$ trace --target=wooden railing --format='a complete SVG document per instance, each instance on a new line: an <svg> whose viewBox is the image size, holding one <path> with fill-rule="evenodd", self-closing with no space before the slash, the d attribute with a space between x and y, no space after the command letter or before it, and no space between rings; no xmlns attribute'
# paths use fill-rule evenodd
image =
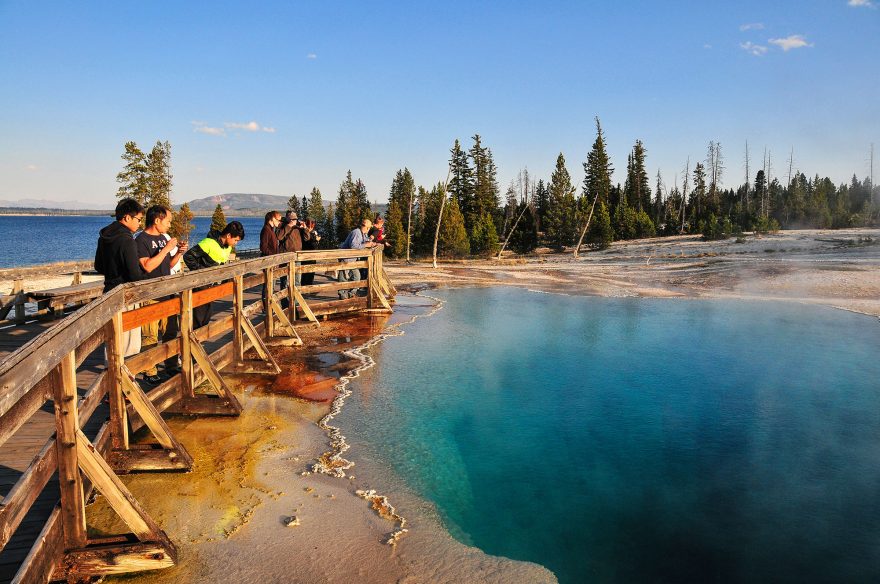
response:
<svg viewBox="0 0 880 584"><path fill-rule="evenodd" d="M302 318L317 324L319 316L354 310L390 311L390 300L395 292L382 267L382 249L340 250L280 254L117 287L69 316L0 362L0 449L50 400L54 406L55 430L0 504L0 554L53 475L59 478L60 500L12 582L45 582L51 579L74 579L167 567L176 564L176 547L120 481L117 474L149 470L189 470L193 460L167 426L160 413L237 416L242 407L219 373L224 366L275 373L280 371L266 344L274 339L287 344L302 344L293 324ZM171 315L179 317L180 337L128 357L123 357L123 336L143 324ZM86 528L86 502L93 488L99 491L132 532L100 539L88 536ZM134 375L179 354L182 372L146 393L138 384ZM367 270L367 279L354 282L331 282L302 287L294 285L297 274L362 268ZM256 327L250 318L263 311L263 300L244 304L244 290L268 283L271 289L279 276L288 275L288 287L268 296L266 319ZM77 370L88 356L104 346L107 366L80 396L77 388ZM232 313L194 330L191 309L222 298L232 299ZM82 430L107 396L109 400L109 419L91 441ZM366 296L309 303L304 296L358 288L366 290ZM130 433L146 426L157 443L148 445L130 443ZM203 342L232 330L231 338L209 356ZM196 393L194 389L206 379L213 388L214 394ZM245 362L245 350L253 348L260 360ZM288 300L288 311L281 310L281 298Z"/></svg>

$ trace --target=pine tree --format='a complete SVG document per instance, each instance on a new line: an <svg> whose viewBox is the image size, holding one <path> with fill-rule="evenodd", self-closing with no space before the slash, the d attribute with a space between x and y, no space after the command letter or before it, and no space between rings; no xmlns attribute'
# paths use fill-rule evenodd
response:
<svg viewBox="0 0 880 584"><path fill-rule="evenodd" d="M307 217L308 201L307 197L304 194L300 202L300 211L298 215L300 219Z"/></svg>
<svg viewBox="0 0 880 584"><path fill-rule="evenodd" d="M310 193L308 203L303 211L307 217L316 221L318 228L322 227L325 219L326 215L321 192L317 187L313 187Z"/></svg>
<svg viewBox="0 0 880 584"><path fill-rule="evenodd" d="M173 213L172 221L168 232L170 236L176 238L181 241L188 241L190 232L194 229L195 225L191 222L193 218L193 214L190 209L188 203L184 203L177 212Z"/></svg>
<svg viewBox="0 0 880 584"><path fill-rule="evenodd" d="M441 225L438 253L444 257L451 257L458 258L466 256L470 253L470 243L465 229L463 217L454 198L450 197L446 202L443 211L443 217ZM439 190L441 196L445 196L442 184L434 188Z"/></svg>
<svg viewBox="0 0 880 584"><path fill-rule="evenodd" d="M600 200L609 205L613 203L610 199L612 187L611 179L613 172L613 167L607 154L605 141L599 118L595 117L597 136L584 164L584 170L586 174L583 185L583 190L586 197L591 201L598 195Z"/></svg>
<svg viewBox="0 0 880 584"><path fill-rule="evenodd" d="M298 217L305 212L301 209L300 202L298 196L294 194L288 199L287 204L287 209L297 214Z"/></svg>
<svg viewBox="0 0 880 584"><path fill-rule="evenodd" d="M473 171L468 161L468 153L462 149L458 139L456 139L450 153L449 167L450 171L450 179L448 183L448 191L456 201L460 210L464 217L466 231L471 232L472 225L469 221L474 217L475 210L474 189L474 180Z"/></svg>
<svg viewBox="0 0 880 584"><path fill-rule="evenodd" d="M333 204L331 202L327 207L323 222L318 224L319 228L319 232L322 236L321 245L322 248L334 248L338 246L340 242L337 236L337 231L335 221L335 212Z"/></svg>
<svg viewBox="0 0 880 584"><path fill-rule="evenodd" d="M356 221L355 226L359 225L362 220L367 219L373 219L371 206L368 199L367 189L361 179L356 179L352 202L352 213Z"/></svg>
<svg viewBox="0 0 880 584"><path fill-rule="evenodd" d="M227 223L221 204L218 203L213 213L210 227L209 232L215 232L219 234L222 230L226 227Z"/></svg>
<svg viewBox="0 0 880 584"><path fill-rule="evenodd" d="M539 180L535 189L536 225L538 231L544 231L547 212L549 204L549 193L543 179Z"/></svg>
<svg viewBox="0 0 880 584"><path fill-rule="evenodd" d="M158 141L146 158L146 165L148 192L145 207L159 205L171 208L171 191L173 182L170 165L170 143Z"/></svg>
<svg viewBox="0 0 880 584"><path fill-rule="evenodd" d="M497 253L500 246L499 239L494 222L487 212L477 222L473 228L473 232L471 236L471 252L475 255L486 255L490 256Z"/></svg>
<svg viewBox="0 0 880 584"><path fill-rule="evenodd" d="M387 238L392 242L390 253L393 257L401 258L406 256L407 242L407 230L405 225L409 220L409 209L415 195L415 183L409 170L405 168L397 171L390 190L388 208L386 214L385 229Z"/></svg>
<svg viewBox="0 0 880 584"><path fill-rule="evenodd" d="M482 146L480 135L473 135L474 145L468 153L473 165L474 186L473 205L470 210L470 217L465 217L465 223L473 225L476 221L480 221L485 213L494 218L498 208L498 199L499 191L497 183L497 170L495 166L491 150L487 147Z"/></svg>
<svg viewBox="0 0 880 584"><path fill-rule="evenodd" d="M586 237L586 241L593 249L604 249L610 246L613 239L613 232L610 215L605 202L598 200L596 208Z"/></svg>
<svg viewBox="0 0 880 584"><path fill-rule="evenodd" d="M149 179L146 155L138 147L134 141L129 141L124 145L125 151L122 158L125 163L123 170L118 173L116 179L120 184L117 193L118 199L133 198L143 205L147 205L149 190Z"/></svg>
<svg viewBox="0 0 880 584"><path fill-rule="evenodd" d="M357 203L353 201L355 194L355 186L351 171L349 170L344 181L340 185L337 198L335 210L336 240L340 242L344 241L350 231L356 227L356 215L353 211Z"/></svg>
<svg viewBox="0 0 880 584"><path fill-rule="evenodd" d="M559 250L563 249L565 245L572 244L574 229L573 223L575 210L574 190L569 173L565 165L564 155L560 152L557 158L556 166L551 178L549 187L547 215L545 221L545 236L549 244Z"/></svg>
<svg viewBox="0 0 880 584"><path fill-rule="evenodd" d="M639 211L647 211L650 207L650 203L651 191L649 185L649 179L645 165L646 151L641 141L637 140L630 155L628 156L627 175L624 188L624 192L629 206Z"/></svg>
<svg viewBox="0 0 880 584"><path fill-rule="evenodd" d="M404 258L406 254L407 241L406 232L403 226L403 214L399 206L398 201L393 201L389 205L385 220L385 225L386 239L390 241L390 245L387 249L391 258Z"/></svg>

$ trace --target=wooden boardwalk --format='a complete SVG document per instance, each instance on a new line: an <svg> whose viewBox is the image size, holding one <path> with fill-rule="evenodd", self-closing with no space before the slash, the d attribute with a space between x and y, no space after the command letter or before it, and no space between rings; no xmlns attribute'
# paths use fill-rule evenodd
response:
<svg viewBox="0 0 880 584"><path fill-rule="evenodd" d="M389 313L394 290L382 268L381 249L281 254L119 287L64 318L35 320L0 328L0 582L44 582L54 579L86 580L93 577L173 566L177 560L177 548L115 475L148 470L184 471L192 468L193 460L162 420L162 412L195 415L238 416L242 407L219 373L225 367L276 374L281 371L265 343L272 338L283 344L303 344L294 326L301 317L319 327L318 317L364 310ZM178 340L146 349L124 358L122 349L126 330L139 335L139 326L174 314L181 320ZM101 492L132 532L108 536L88 535L86 501L93 488ZM177 354L183 371L155 387L131 382L137 374ZM288 287L270 295L266 316L259 285L276 282L281 275L288 276ZM365 269L367 278L358 282L338 282L331 277L343 264L346 269ZM193 310L212 302L214 307L211 324L194 329ZM331 275L301 289L293 285L295 272ZM159 444L146 445L129 443L129 436L144 427ZM363 290L363 295L341 300L336 292ZM195 392L206 381L215 393ZM282 308L286 301L296 310Z"/></svg>

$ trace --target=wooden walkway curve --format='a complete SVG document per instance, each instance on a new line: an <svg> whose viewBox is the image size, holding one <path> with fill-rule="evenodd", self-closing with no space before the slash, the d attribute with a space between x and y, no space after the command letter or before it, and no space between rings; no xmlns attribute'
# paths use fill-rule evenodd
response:
<svg viewBox="0 0 880 584"><path fill-rule="evenodd" d="M287 337L287 344L301 343L295 328L305 320L318 327L320 316L363 310L389 311L394 290L382 267L381 249L290 253L239 262L177 276L121 286L61 320L37 321L0 330L0 582L42 582L89 577L174 566L177 552L169 538L127 490L116 474L154 470L188 470L193 460L164 423L161 413L236 416L242 408L222 378L223 367L245 367L246 350L253 348L258 361L247 366L271 373L280 371L265 342L274 337ZM177 314L182 335L174 342L162 343L131 356L122 358L122 335L147 322ZM86 502L93 487L97 488L132 531L128 534L97 538L88 536ZM342 258L353 259L345 268L367 268L367 278L357 283L328 281L301 288L294 285L296 272L334 272ZM136 374L176 354L182 359L182 372L151 390L132 380ZM288 287L272 295L267 302L271 318L265 318L258 286L275 282L280 275L288 276ZM201 329L192 329L192 309L213 301L217 309L212 322ZM129 444L129 435L144 427L157 443L147 446ZM367 295L339 301L337 291L361 288ZM213 395L195 394L195 387L206 380L213 389Z"/></svg>

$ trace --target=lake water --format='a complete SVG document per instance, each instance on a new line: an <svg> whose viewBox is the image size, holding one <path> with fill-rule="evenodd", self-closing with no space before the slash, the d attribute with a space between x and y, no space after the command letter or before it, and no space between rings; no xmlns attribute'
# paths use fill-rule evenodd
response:
<svg viewBox="0 0 880 584"><path fill-rule="evenodd" d="M378 365L352 384L353 393L336 422L353 446L348 455L362 468L385 469L373 486L393 495L395 489L405 489L436 505L440 520L457 539L492 554L536 562L553 570L562 582L877 582L880 569L880 328L877 319L826 308L763 302L584 298L544 294L506 287L432 292L447 301L440 313L407 326L405 336L391 338L370 350ZM424 510L403 508L416 529Z"/></svg>
<svg viewBox="0 0 880 584"><path fill-rule="evenodd" d="M112 217L88 216L0 216L0 230L6 243L0 257L0 268L6 268L64 261L93 260L100 229L112 222ZM227 221L240 220L245 228L246 238L238 245L239 250L259 249L259 233L263 224L263 217L238 218L230 216ZM195 227L190 236L191 243L196 243L206 236L211 222L210 217L196 217L193 221Z"/></svg>

